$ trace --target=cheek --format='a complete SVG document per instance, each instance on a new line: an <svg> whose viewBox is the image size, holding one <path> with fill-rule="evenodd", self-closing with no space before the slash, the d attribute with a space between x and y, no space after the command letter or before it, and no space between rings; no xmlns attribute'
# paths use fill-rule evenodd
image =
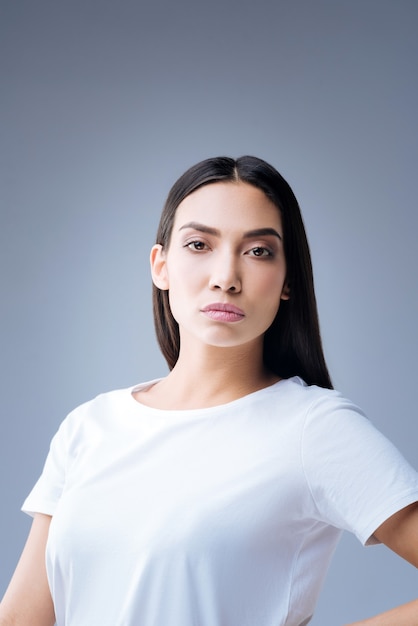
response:
<svg viewBox="0 0 418 626"><path fill-rule="evenodd" d="M276 270L272 270L256 277L254 281L256 289L265 296L268 300L272 300L279 299L282 293L285 281L285 277L283 272L279 272Z"/></svg>
<svg viewBox="0 0 418 626"><path fill-rule="evenodd" d="M263 301L265 316L270 319L270 323L272 323L282 302L281 298L284 287L284 278L280 277L278 280L277 273L274 273L274 275L260 280L257 285L259 299Z"/></svg>
<svg viewBox="0 0 418 626"><path fill-rule="evenodd" d="M196 262L192 263L180 257L173 262L167 264L167 273L170 291L181 293L193 292L199 285L204 280L205 270L201 263Z"/></svg>
<svg viewBox="0 0 418 626"><path fill-rule="evenodd" d="M184 293L175 288L168 290L168 300L171 313L176 322L179 324L181 323L184 317L184 313L187 309L187 300L184 296Z"/></svg>
<svg viewBox="0 0 418 626"><path fill-rule="evenodd" d="M170 308L174 319L179 323L181 318L186 314L192 310L196 297L198 287L195 272L191 271L190 268L182 268L178 263L173 270L168 269L168 296Z"/></svg>
<svg viewBox="0 0 418 626"><path fill-rule="evenodd" d="M269 327L272 324L276 316L281 304L281 300L279 296L266 301L265 314L267 321Z"/></svg>

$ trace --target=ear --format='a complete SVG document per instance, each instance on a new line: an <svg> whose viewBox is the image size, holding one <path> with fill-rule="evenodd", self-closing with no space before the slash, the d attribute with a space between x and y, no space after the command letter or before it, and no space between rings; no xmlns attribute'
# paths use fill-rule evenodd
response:
<svg viewBox="0 0 418 626"><path fill-rule="evenodd" d="M288 282L285 282L282 290L281 297L282 300L289 300L290 298L290 287Z"/></svg>
<svg viewBox="0 0 418 626"><path fill-rule="evenodd" d="M162 290L168 290L169 285L165 252L162 245L157 244L152 247L150 255L150 261L152 280L156 287Z"/></svg>

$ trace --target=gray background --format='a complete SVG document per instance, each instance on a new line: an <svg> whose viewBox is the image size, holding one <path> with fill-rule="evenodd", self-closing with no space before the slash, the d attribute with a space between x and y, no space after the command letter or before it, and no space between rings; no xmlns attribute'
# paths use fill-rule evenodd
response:
<svg viewBox="0 0 418 626"><path fill-rule="evenodd" d="M336 386L362 406L381 430L417 465L416 366L418 296L416 287L418 218L416 209L418 89L417 84L418 4L415 0L291 1L174 1L2 0L0 11L2 129L1 134L1 391L0 484L1 503L0 594L6 587L30 524L19 506L40 472L52 434L69 409L99 392L165 374L165 366L154 342L151 313L148 256L162 203L172 182L190 165L207 156L253 154L269 160L287 177L301 203L312 250L325 349ZM317 626L336 626L382 610L416 596L417 578L413 568L382 547L363 549L354 537L346 536L337 552L313 624Z"/></svg>

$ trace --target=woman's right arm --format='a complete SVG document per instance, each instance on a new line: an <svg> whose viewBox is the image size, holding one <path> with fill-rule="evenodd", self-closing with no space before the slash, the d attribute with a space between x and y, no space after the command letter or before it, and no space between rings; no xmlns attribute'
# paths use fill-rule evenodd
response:
<svg viewBox="0 0 418 626"><path fill-rule="evenodd" d="M36 514L25 546L20 559L5 595L0 604L0 626L53 626L55 622L54 608L47 580L45 561L45 551L51 517L43 514Z"/></svg>

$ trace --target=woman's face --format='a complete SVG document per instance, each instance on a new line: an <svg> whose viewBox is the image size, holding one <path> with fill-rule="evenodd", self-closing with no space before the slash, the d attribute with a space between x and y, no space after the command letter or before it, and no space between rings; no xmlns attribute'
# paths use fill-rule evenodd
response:
<svg viewBox="0 0 418 626"><path fill-rule="evenodd" d="M158 288L169 291L170 309L179 326L181 343L186 337L214 346L229 347L262 341L263 335L275 318L281 299L287 299L286 268L283 244L283 233L280 212L261 190L243 182L217 182L200 188L189 195L178 205L168 250L156 244L151 253L152 278Z"/></svg>

